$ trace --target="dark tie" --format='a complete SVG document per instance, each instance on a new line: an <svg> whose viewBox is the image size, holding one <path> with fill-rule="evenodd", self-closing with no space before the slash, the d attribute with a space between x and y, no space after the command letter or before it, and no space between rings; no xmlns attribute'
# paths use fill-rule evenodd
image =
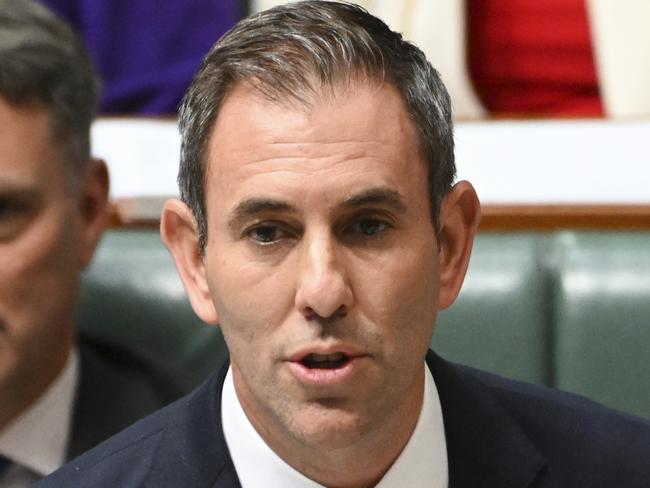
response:
<svg viewBox="0 0 650 488"><path fill-rule="evenodd" d="M13 464L13 462L9 459L4 456L0 455L0 479L2 478L4 474Z"/></svg>

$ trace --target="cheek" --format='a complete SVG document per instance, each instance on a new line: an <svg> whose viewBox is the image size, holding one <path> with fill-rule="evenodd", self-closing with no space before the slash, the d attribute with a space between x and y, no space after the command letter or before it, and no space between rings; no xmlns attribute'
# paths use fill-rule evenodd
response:
<svg viewBox="0 0 650 488"><path fill-rule="evenodd" d="M363 298L361 306L364 312L376 326L382 328L382 333L385 339L384 349L388 355L412 354L416 351L426 351L435 322L437 307L438 283L438 268L436 256L429 248L424 248L418 252L405 251L382 262L382 266L366 280L361 293Z"/></svg>
<svg viewBox="0 0 650 488"><path fill-rule="evenodd" d="M0 247L0 319L8 329L14 364L24 374L22 367L28 367L37 372L46 364L51 368L67 350L72 340L76 299L78 286L74 242L74 235L62 223L60 228L55 232L48 231L47 225L42 225L37 231L24 236L8 245ZM10 366L3 364L4 371Z"/></svg>
<svg viewBox="0 0 650 488"><path fill-rule="evenodd" d="M237 259L226 262L219 262L220 269L210 269L208 283L212 299L216 309L219 322L222 326L225 338L232 351L259 349L259 354L265 354L274 344L273 337L282 329L281 325L286 322L293 309L294 297L291 284L285 277L286 271L239 261L242 266L237 266Z"/></svg>
<svg viewBox="0 0 650 488"><path fill-rule="evenodd" d="M77 267L75 259L74 237L66 238L70 235L70 228L54 229L42 226L5 248L0 248L0 255L3 294L12 295L12 300L17 303L26 301L30 303L32 307L37 307L55 299L49 300L48 297L61 296L69 293L76 281Z"/></svg>

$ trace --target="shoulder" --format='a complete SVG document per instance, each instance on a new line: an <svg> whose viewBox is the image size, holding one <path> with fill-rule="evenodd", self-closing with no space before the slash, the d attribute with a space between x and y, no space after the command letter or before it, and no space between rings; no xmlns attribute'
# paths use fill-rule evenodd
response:
<svg viewBox="0 0 650 488"><path fill-rule="evenodd" d="M563 428L564 433L600 437L606 434L610 443L614 440L607 431L608 427L615 428L620 434L628 433L632 436L627 441L637 438L641 443L650 442L650 420L614 410L581 396L546 387L513 380L471 368L460 366L459 368L479 381L509 409L518 419L527 424L543 424L550 428L570 424L572 428L567 431Z"/></svg>
<svg viewBox="0 0 650 488"><path fill-rule="evenodd" d="M183 388L174 382L174 375L157 369L143 359L120 348L85 338L81 338L79 345L80 357L80 377L78 390L75 402L71 438L68 454L69 458L77 456L140 419L189 392L192 388Z"/></svg>
<svg viewBox="0 0 650 488"><path fill-rule="evenodd" d="M523 430L527 436L547 460L550 467L564 466L574 471L596 474L600 471L607 471L612 475L619 474L626 480L638 480L641 487L650 475L650 464L647 459L650 452L650 421L628 414L613 410L580 396L544 387L516 381L466 367L459 367L463 373L481 383Z"/></svg>
<svg viewBox="0 0 650 488"><path fill-rule="evenodd" d="M224 437L220 416L220 405L221 389L228 365L226 363L219 372L215 373L191 393L141 420L67 464L41 482L38 487L133 487L147 485L165 487L188 486L211 486L214 479L235 478Z"/></svg>
<svg viewBox="0 0 650 488"><path fill-rule="evenodd" d="M135 392L146 399L149 405L158 408L163 404L167 404L192 390L199 382L191 384L183 384L175 378L179 375L141 352L123 347L119 345L85 335L81 335L78 340L81 363L81 373L82 385L88 388L89 392L98 393L99 388L97 378L101 376L102 391L117 392L128 390ZM89 384L83 385L84 380ZM91 386L94 385L94 391Z"/></svg>

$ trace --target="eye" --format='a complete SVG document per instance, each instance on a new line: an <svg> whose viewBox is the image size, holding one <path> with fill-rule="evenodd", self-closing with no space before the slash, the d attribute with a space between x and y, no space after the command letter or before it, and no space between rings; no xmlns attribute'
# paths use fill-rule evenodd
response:
<svg viewBox="0 0 650 488"><path fill-rule="evenodd" d="M255 243L261 245L271 245L291 236L288 232L277 225L271 224L261 224L245 232L246 236Z"/></svg>
<svg viewBox="0 0 650 488"><path fill-rule="evenodd" d="M388 223L382 220L375 218L364 218L359 220L352 225L352 231L366 237L374 238L375 237L379 237L390 227Z"/></svg>
<svg viewBox="0 0 650 488"><path fill-rule="evenodd" d="M0 196L0 239L3 240L11 238L17 234L30 221L31 210L29 205L17 199L13 199Z"/></svg>
<svg viewBox="0 0 650 488"><path fill-rule="evenodd" d="M18 217L22 214L27 213L29 209L29 206L18 200L14 200L6 198L0 197L0 221L7 222Z"/></svg>
<svg viewBox="0 0 650 488"><path fill-rule="evenodd" d="M18 209L16 204L6 199L0 198L0 220L8 218L15 214Z"/></svg>

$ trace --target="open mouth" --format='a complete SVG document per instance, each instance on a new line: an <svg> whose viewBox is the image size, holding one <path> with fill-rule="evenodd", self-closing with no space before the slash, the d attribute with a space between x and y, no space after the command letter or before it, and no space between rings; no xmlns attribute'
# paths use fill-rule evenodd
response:
<svg viewBox="0 0 650 488"><path fill-rule="evenodd" d="M288 367L298 381L309 387L335 387L348 384L354 384L355 378L359 381L367 365L367 360L370 356L351 347L335 347L314 347L298 352L289 358Z"/></svg>
<svg viewBox="0 0 650 488"><path fill-rule="evenodd" d="M309 354L302 359L301 363L306 367L310 369L335 369L343 366L351 359L343 353L339 352L331 354Z"/></svg>

